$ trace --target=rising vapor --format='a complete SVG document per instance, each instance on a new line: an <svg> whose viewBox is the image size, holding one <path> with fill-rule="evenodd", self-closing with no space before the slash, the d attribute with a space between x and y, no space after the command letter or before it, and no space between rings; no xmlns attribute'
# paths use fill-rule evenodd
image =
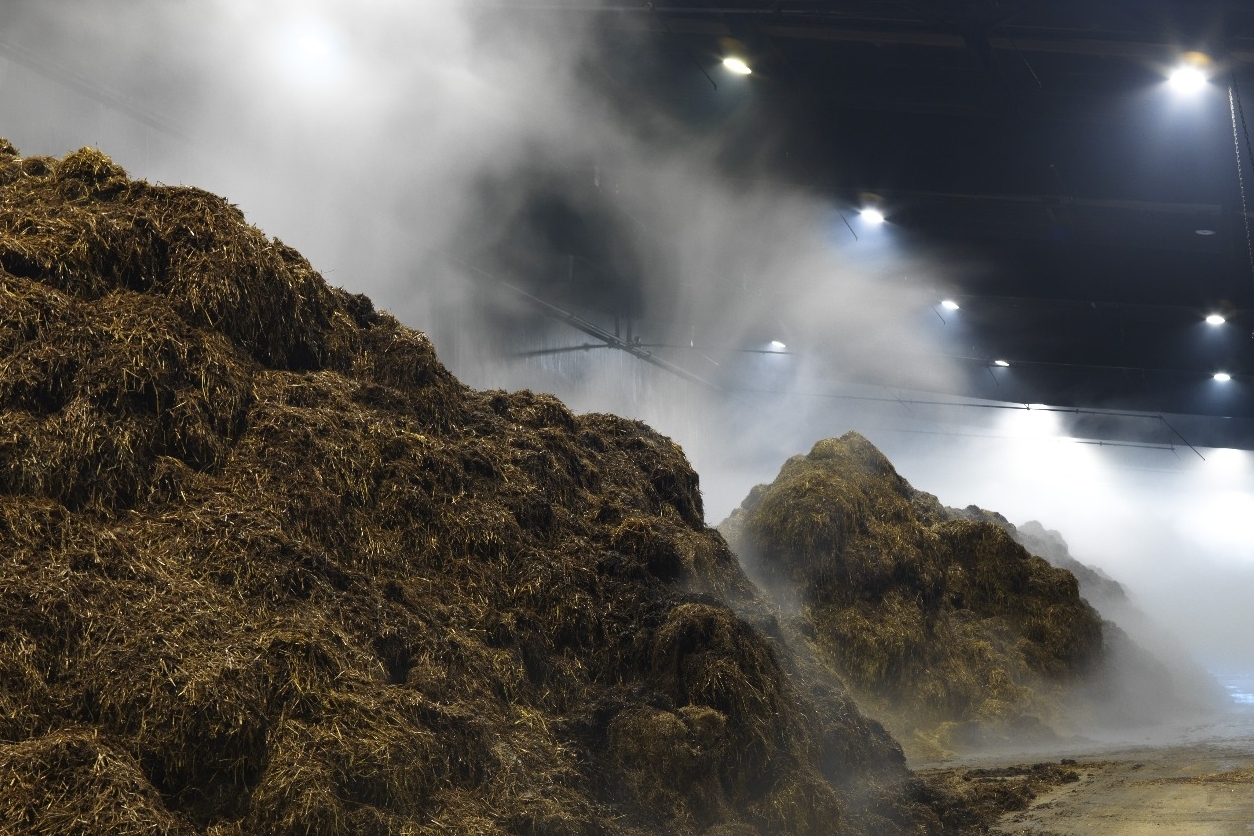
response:
<svg viewBox="0 0 1254 836"><path fill-rule="evenodd" d="M610 411L647 420L682 444L700 471L711 523L728 514L752 484L769 480L786 457L852 428L868 436L914 484L956 507L972 503L1063 531L1076 554L1122 580L1150 613L1212 666L1254 667L1254 628L1245 599L1254 587L1254 543L1247 526L1254 468L1244 453L1192 462L1190 452L1066 446L1021 415L914 403L961 372L940 347L936 289L970 265L893 247L893 224L857 235L856 218L818 190L783 183L736 126L772 115L755 104L749 86L720 85L718 111L701 130L681 126L661 103L640 100L615 73L645 74L667 46L665 36L613 21L613 39L587 13L523 11L516 6L447 2L116 2L9 0L0 34L0 131L30 156L97 145L139 178L203 187L237 202L251 222L302 251L332 283L363 294L432 337L445 363L471 386L551 390L580 410ZM502 282L575 314L702 379L705 387L608 348L539 310ZM567 240L553 231L582 229Z"/></svg>

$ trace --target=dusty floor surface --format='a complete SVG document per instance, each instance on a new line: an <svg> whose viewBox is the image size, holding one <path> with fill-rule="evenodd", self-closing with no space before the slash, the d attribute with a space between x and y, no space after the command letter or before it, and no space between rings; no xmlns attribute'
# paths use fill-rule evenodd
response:
<svg viewBox="0 0 1254 836"><path fill-rule="evenodd" d="M1080 780L1053 788L1037 797L1026 810L1005 815L992 832L1017 836L1118 836L1155 833L1189 836L1226 836L1254 834L1254 724L1243 724L1208 731L1225 737L1196 734L1160 745L1087 750L1074 756Z"/></svg>

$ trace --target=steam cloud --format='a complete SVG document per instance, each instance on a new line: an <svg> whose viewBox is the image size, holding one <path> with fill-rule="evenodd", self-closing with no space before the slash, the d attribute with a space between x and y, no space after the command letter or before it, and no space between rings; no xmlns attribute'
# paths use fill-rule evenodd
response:
<svg viewBox="0 0 1254 836"><path fill-rule="evenodd" d="M950 276L970 267L892 246L892 228L854 240L847 209L816 193L776 182L736 126L770 115L730 81L716 93L723 109L706 132L680 128L655 101L641 101L617 75L627 66L643 75L666 46L664 36L624 27L609 44L583 12L520 12L517 4L216 0L194 3L9 0L0 31L0 132L27 154L61 154L85 144L100 147L137 177L204 187L238 203L252 222L302 251L330 282L361 293L432 336L445 363L471 386L551 390L580 410L611 411L647 420L682 444L702 476L709 521L720 521L756 482L769 481L784 458L853 427L872 439L912 483L956 507L973 503L1062 531L1079 559L1100 566L1126 585L1141 605L1212 668L1254 671L1254 534L1254 464L1247 453L1204 450L1205 463L1191 453L1090 446L1058 441L1047 414L935 407L907 388L935 386L962 373L944 359L932 305ZM596 259L575 260L536 218L546 207L577 219L600 249L597 294L615 294L647 349L723 389L714 392L606 348L534 355L536 349L577 348L589 338L530 309L494 283L500 278L569 307L598 308L570 279ZM794 353L733 351L766 349L773 339Z"/></svg>

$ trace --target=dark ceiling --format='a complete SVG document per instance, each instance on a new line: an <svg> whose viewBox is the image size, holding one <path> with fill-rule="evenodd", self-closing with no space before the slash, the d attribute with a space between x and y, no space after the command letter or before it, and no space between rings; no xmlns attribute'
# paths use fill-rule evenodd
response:
<svg viewBox="0 0 1254 836"><path fill-rule="evenodd" d="M970 371L953 395L1056 406L1171 414L1186 424L1196 445L1254 447L1254 269L1247 235L1254 184L1244 120L1254 122L1254 3L1199 0L1001 0L793 2L670 0L666 2L544 7L589 16L607 45L604 69L621 95L644 99L695 129L717 125L731 137L723 163L730 174L747 167L828 195L848 208L876 201L898 238L931 253L947 253L974 266L935 292L959 302L960 311L935 310L954 321L952 355ZM729 118L719 91L721 57L734 53L750 63L757 118ZM1207 88L1188 97L1169 90L1164 77L1191 50L1209 58ZM1227 318L1220 327L1204 324L1212 312ZM1226 384L1212 379L1219 370L1233 375Z"/></svg>

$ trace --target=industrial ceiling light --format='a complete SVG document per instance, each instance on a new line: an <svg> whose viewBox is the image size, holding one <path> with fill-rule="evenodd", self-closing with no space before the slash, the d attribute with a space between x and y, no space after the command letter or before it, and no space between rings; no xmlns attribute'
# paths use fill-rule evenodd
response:
<svg viewBox="0 0 1254 836"><path fill-rule="evenodd" d="M1212 326L1218 326L1223 324L1227 321L1222 315L1216 314L1211 314L1206 317L1205 322Z"/></svg>
<svg viewBox="0 0 1254 836"><path fill-rule="evenodd" d="M946 299L941 302L941 306L948 310L958 310L960 306L957 302L951 299Z"/></svg>
<svg viewBox="0 0 1254 836"><path fill-rule="evenodd" d="M1195 230L1195 234L1202 236L1211 236L1216 234L1216 230L1205 228L1200 228Z"/></svg>
<svg viewBox="0 0 1254 836"><path fill-rule="evenodd" d="M860 217L867 222L873 225L878 225L885 222L885 216L879 209L868 207L860 211Z"/></svg>
<svg viewBox="0 0 1254 836"><path fill-rule="evenodd" d="M1212 64L1212 59L1204 53L1193 51L1183 53L1180 59L1180 63L1168 75L1168 85L1177 92L1187 94L1197 93L1206 87L1208 79L1208 71Z"/></svg>
<svg viewBox="0 0 1254 836"><path fill-rule="evenodd" d="M745 61L740 58L733 56L729 56L724 58L722 63L725 69L735 74L742 75L750 75L752 71Z"/></svg>
<svg viewBox="0 0 1254 836"><path fill-rule="evenodd" d="M1196 93L1205 87L1207 80L1205 73L1196 66L1186 64L1175 68L1168 77L1168 84L1174 90L1181 93Z"/></svg>
<svg viewBox="0 0 1254 836"><path fill-rule="evenodd" d="M786 349L786 345L782 342L777 340L772 340L769 345L773 351L782 351Z"/></svg>
<svg viewBox="0 0 1254 836"><path fill-rule="evenodd" d="M1231 380L1231 375L1225 372L1219 372L1213 375L1213 380L1220 382L1227 382Z"/></svg>
<svg viewBox="0 0 1254 836"><path fill-rule="evenodd" d="M999 367L1009 367L1010 363L1002 359L998 359L994 361L995 365Z"/></svg>

